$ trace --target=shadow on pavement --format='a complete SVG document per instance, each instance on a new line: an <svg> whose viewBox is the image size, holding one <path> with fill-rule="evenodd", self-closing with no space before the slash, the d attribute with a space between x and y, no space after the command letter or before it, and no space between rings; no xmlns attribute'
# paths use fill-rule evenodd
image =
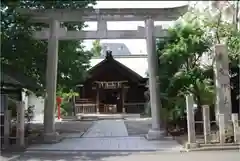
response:
<svg viewBox="0 0 240 161"><path fill-rule="evenodd" d="M4 154L0 156L4 158L1 158L0 160L3 161L96 161L111 160L115 160L115 158L124 157L125 157L137 152L118 152L114 153L107 152L109 153L99 152L86 152L66 153L62 152L52 153L48 153L30 152L32 153L13 154Z"/></svg>

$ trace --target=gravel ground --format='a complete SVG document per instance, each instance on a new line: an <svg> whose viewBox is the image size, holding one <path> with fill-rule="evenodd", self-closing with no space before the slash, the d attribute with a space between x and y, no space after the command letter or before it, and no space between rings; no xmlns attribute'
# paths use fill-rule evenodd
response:
<svg viewBox="0 0 240 161"><path fill-rule="evenodd" d="M151 119L146 119L140 118L142 119L132 119L126 120L124 121L128 132L129 136L143 136L148 133L148 131L151 127Z"/></svg>

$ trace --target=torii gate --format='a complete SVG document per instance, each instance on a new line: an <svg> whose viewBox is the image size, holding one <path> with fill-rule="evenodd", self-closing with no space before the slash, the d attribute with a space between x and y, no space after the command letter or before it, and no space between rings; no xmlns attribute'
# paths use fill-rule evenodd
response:
<svg viewBox="0 0 240 161"><path fill-rule="evenodd" d="M147 138L152 140L155 139L160 139L164 133L160 127L160 110L161 106L159 93L159 89L157 77L157 60L155 38L163 38L167 37L167 32L160 27L154 27L154 21L171 21L176 19L187 11L188 5L170 8L139 8L117 9L79 9L75 10L65 9L56 9L34 10L19 9L18 12L23 15L31 16L31 20L35 22L43 22L49 24L49 29L43 29L42 31L38 31L33 34L35 39L48 40L47 70L46 73L46 99L44 111L44 139L47 143L56 140L57 133L55 131L55 125L54 108L56 104L56 94L57 74L58 52L58 40L68 40L91 39L146 39L148 58L149 84L150 92L150 97L152 120L152 127L147 134ZM78 22L81 21L94 21L98 22L97 31L68 31L64 28L60 28L60 22ZM138 27L138 30L116 30L112 31L107 29L107 21L145 21L145 27Z"/></svg>

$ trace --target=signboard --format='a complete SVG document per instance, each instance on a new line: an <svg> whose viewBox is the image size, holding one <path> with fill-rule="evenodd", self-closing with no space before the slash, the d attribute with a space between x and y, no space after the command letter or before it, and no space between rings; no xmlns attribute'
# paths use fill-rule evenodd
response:
<svg viewBox="0 0 240 161"><path fill-rule="evenodd" d="M227 123L231 118L231 87L230 83L229 64L227 48L225 45L221 44L217 44L216 46L215 44L215 57L216 59L214 65L215 80L216 92L216 113L219 114L225 114L225 122Z"/></svg>
<svg viewBox="0 0 240 161"><path fill-rule="evenodd" d="M99 88L108 89L113 89L122 88L123 84L129 81L96 81L95 83L97 84Z"/></svg>

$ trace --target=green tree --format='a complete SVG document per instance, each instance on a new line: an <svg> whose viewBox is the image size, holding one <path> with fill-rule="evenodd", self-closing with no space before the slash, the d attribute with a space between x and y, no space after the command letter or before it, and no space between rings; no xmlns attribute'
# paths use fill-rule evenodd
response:
<svg viewBox="0 0 240 161"><path fill-rule="evenodd" d="M78 93L73 91L74 90L71 90L68 92L67 93L60 89L60 90L57 91L57 96L61 97L62 98L62 102L60 106L61 108L61 114L62 116L71 115L73 111L73 101L72 103L73 99L72 101L73 97L80 95ZM56 114L57 112L57 107L56 109Z"/></svg>
<svg viewBox="0 0 240 161"><path fill-rule="evenodd" d="M213 95L214 93L212 84L212 80L208 79L204 74L206 67L201 66L201 58L205 53L209 51L212 43L211 41L211 36L205 33L198 22L193 22L183 21L178 23L173 27L169 29L169 38L164 41L158 41L159 67L159 74L161 90L162 102L164 108L167 108L169 115L172 115L172 118L176 118L175 113L179 114L178 118L183 114L185 106L185 100L184 96L189 93L192 93L195 97L196 102L199 107L204 104L213 104ZM212 99L206 99L211 97ZM175 111L178 109L178 112Z"/></svg>
<svg viewBox="0 0 240 161"><path fill-rule="evenodd" d="M93 56L98 57L101 55L102 47L100 43L100 40L95 40L95 42L94 40L92 44L93 46L91 50L91 51L93 54Z"/></svg>
<svg viewBox="0 0 240 161"><path fill-rule="evenodd" d="M238 102L237 100L239 96L239 69L240 47L240 33L239 28L240 22L239 15L240 1L238 0L236 1L213 1L211 6L206 7L205 11L199 11L196 7L192 8L191 12L185 15L185 18L192 19L196 19L201 22L202 26L205 30L205 32L212 32L214 36L213 39L214 42L226 44L228 48L228 52L230 63L229 62L230 71L230 75L232 90L231 89L232 95L232 101L235 102L233 106L238 106ZM209 76L213 76L213 67L211 67L208 72L207 72ZM214 61L214 58L211 51L210 54Z"/></svg>
<svg viewBox="0 0 240 161"><path fill-rule="evenodd" d="M87 1L29 1L22 0L14 2L8 2L4 1L1 5L1 50L2 48L1 63L2 65L7 64L21 71L26 75L34 79L37 83L43 87L42 89L43 91L45 86L47 42L45 41L36 40L32 39L32 32L47 26L44 24L38 24L38 25L29 23L26 18L24 18L16 12L16 8L24 8L29 9L33 8L38 9L47 9L51 8L55 9L62 8L79 9L87 7L87 5L95 2L91 0ZM84 79L86 74L86 70L89 66L89 61L91 57L91 52L85 50L80 41L72 40L67 41L60 41L59 46L58 78L58 88L64 89L66 91L73 89L76 83ZM62 26L66 27L69 30L81 30L84 25L81 21L76 23L62 23Z"/></svg>
<svg viewBox="0 0 240 161"><path fill-rule="evenodd" d="M228 9L217 9L219 13L213 13L213 9L206 8L203 12L194 7L188 13L184 15L182 22L176 25L169 31L171 37L167 40L158 42L159 64L159 74L161 87L161 91L163 107L167 108L171 112L182 111L181 109L185 107L183 96L187 93L191 93L195 96L195 100L199 107L203 104L213 104L215 96L213 82L213 67L211 63L210 66L203 66L200 62L200 58L205 54L209 54L212 58L212 52L211 47L215 42L226 43L228 47L230 62L231 83L233 88L232 91L239 94L239 66L240 42L240 37L237 25L239 20L236 18L239 13L239 2L237 2L238 5L230 5L231 14L229 15L236 21L226 21L222 19L226 16Z"/></svg>

